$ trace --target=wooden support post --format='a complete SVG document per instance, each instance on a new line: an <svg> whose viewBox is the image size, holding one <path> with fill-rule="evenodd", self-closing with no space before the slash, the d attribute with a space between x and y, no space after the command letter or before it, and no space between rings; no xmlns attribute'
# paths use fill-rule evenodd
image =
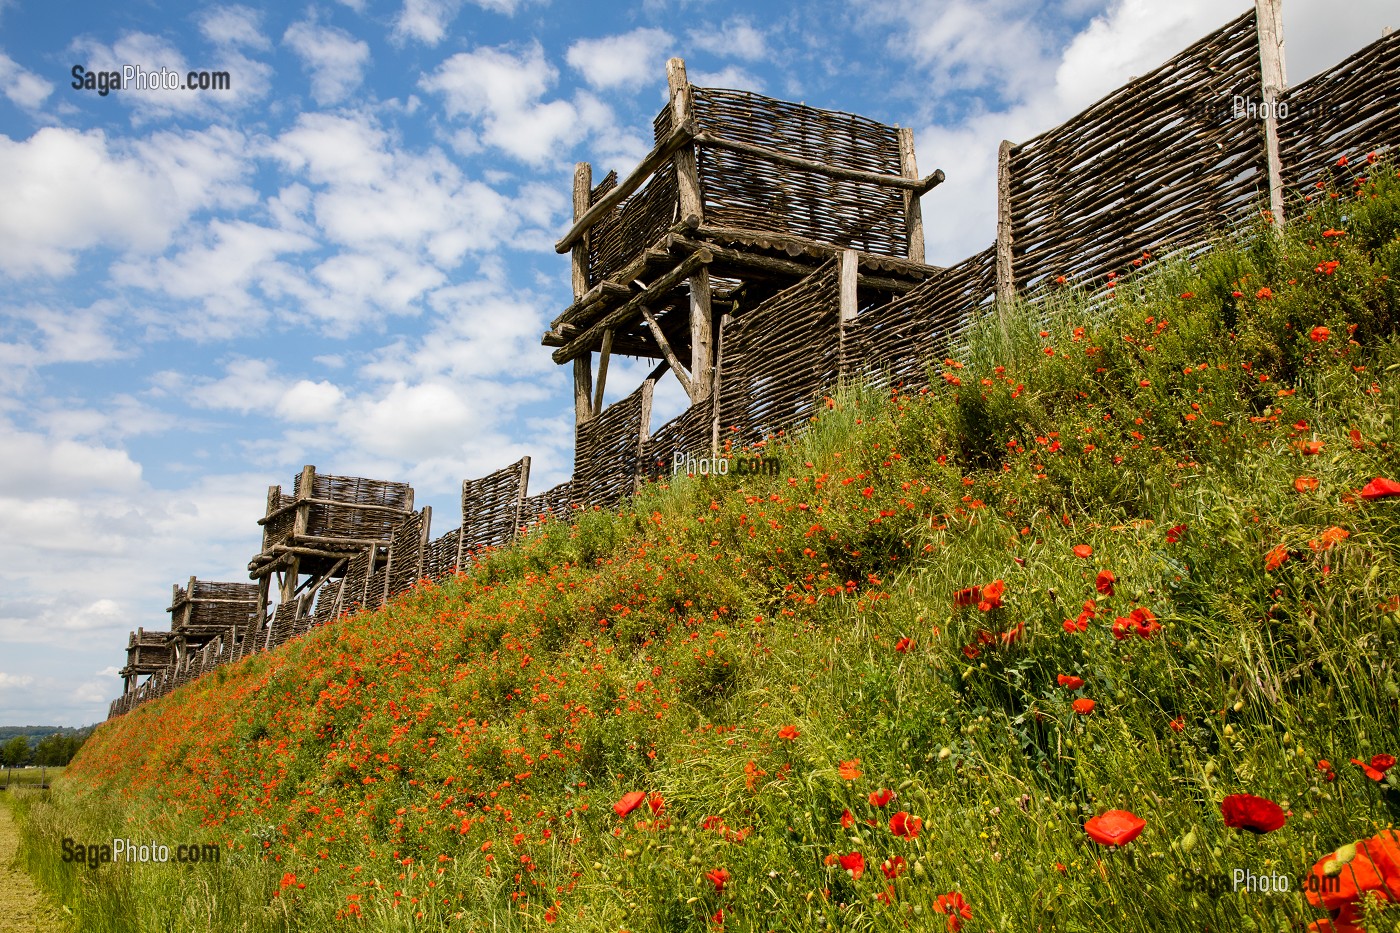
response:
<svg viewBox="0 0 1400 933"><path fill-rule="evenodd" d="M712 315L710 279L708 269L703 267L689 279L690 297L691 364L689 368L691 378L690 397L693 405L703 402L710 398L714 379L714 323Z"/></svg>
<svg viewBox="0 0 1400 933"><path fill-rule="evenodd" d="M724 334L735 318L730 314L724 314L719 321L716 348L715 376L712 389L711 402L711 456L719 456L721 452L720 432L723 372L723 360Z"/></svg>
<svg viewBox="0 0 1400 933"><path fill-rule="evenodd" d="M1286 88L1286 78L1281 0L1255 0L1261 70L1268 186L1271 219L1275 229L1281 231L1284 224L1284 194L1276 104Z"/></svg>
<svg viewBox="0 0 1400 933"><path fill-rule="evenodd" d="M291 602L295 597L300 571L300 555L292 554L287 562L283 577L279 602Z"/></svg>
<svg viewBox="0 0 1400 933"><path fill-rule="evenodd" d="M640 403L640 424L635 463L638 467L633 476L633 496L639 491L646 477L643 468L646 446L649 439L654 386L654 380L648 379L643 381Z"/></svg>
<svg viewBox="0 0 1400 933"><path fill-rule="evenodd" d="M266 621L268 603L271 578L271 573L269 572L258 578L258 591L257 602L253 621L254 625L253 629L254 633L260 632Z"/></svg>
<svg viewBox="0 0 1400 933"><path fill-rule="evenodd" d="M700 268L689 278L690 304L691 358L689 395L693 405L710 398L714 378L714 321L712 316L710 278L707 268ZM677 181L679 216L704 222L703 201L699 180L695 146L691 143L678 150L673 157ZM688 126L692 121L692 90L689 84L684 60L672 57L666 65L673 128Z"/></svg>
<svg viewBox="0 0 1400 933"><path fill-rule="evenodd" d="M908 243L907 259L922 263L926 261L920 197L916 192L907 189L902 192ZM901 168L901 174L907 179L919 179L914 144L914 136L912 128L900 127L898 132Z"/></svg>
<svg viewBox="0 0 1400 933"><path fill-rule="evenodd" d="M592 419L599 408L591 403L592 387L592 357L590 351L574 359L574 380L576 429ZM585 233L572 249L572 285L575 302L589 291L590 285L588 273L588 253L591 236ZM576 223L588 210L591 191L591 165L586 162L576 163L573 187L573 214Z"/></svg>
<svg viewBox="0 0 1400 933"><path fill-rule="evenodd" d="M592 409L594 413L600 413L603 409L603 400L614 335L614 328L609 328L604 333L599 360L599 367L593 404Z"/></svg>
<svg viewBox="0 0 1400 933"><path fill-rule="evenodd" d="M1016 295L1012 249L1012 210L1010 190L1011 182L1011 152L1013 145L1010 141L1002 140L998 155L998 225L996 243L996 296L998 303L1009 303Z"/></svg>
<svg viewBox="0 0 1400 933"><path fill-rule="evenodd" d="M855 250L842 250L838 270L839 318L838 334L839 338L838 361L839 371L842 376L846 376L851 369L848 358L850 350L847 344L846 327L854 321L858 313L858 299L857 286L859 266L859 257Z"/></svg>

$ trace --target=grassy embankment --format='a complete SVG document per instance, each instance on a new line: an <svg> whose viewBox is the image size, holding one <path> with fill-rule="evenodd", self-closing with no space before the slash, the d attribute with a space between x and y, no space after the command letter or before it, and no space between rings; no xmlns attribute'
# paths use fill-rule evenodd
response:
<svg viewBox="0 0 1400 933"><path fill-rule="evenodd" d="M420 588L377 613L354 616L184 688L99 729L46 802L28 807L29 865L92 930L316 930L356 924L379 930L943 930L1225 931L1298 929L1323 916L1296 889L1316 859L1393 824L1400 806L1395 767L1377 780L1349 760L1400 753L1400 499L1357 495L1376 476L1400 480L1400 182L1389 168L1378 179L1300 208L1284 241L1262 233L1186 265L1126 277L1091 319L1074 293L972 331L926 395L839 389L809 426L772 442L782 476L680 481L647 489L624 514L582 513L574 525L550 524L451 583ZM57 860L62 837L220 843L220 864L76 867ZM1286 826L1259 836L1224 826L1219 803L1236 792L1270 797L1288 811ZM1142 835L1118 849L1093 843L1083 823L1114 808L1146 820ZM1286 877L1293 894L1221 893L1235 869ZM1368 930L1396 930L1394 911L1371 913ZM624 817L613 804L639 790L647 799Z"/></svg>

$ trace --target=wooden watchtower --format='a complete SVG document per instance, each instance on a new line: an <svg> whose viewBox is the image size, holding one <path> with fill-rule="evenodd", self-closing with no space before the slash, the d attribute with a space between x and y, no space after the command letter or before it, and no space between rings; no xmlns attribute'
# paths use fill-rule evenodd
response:
<svg viewBox="0 0 1400 933"><path fill-rule="evenodd" d="M171 632L174 637L173 645L176 661L220 636L229 634L235 639L241 638L254 629L259 586L254 583L200 581L192 576L184 587L177 584L172 587L172 604L167 610L171 615Z"/></svg>
<svg viewBox="0 0 1400 933"><path fill-rule="evenodd" d="M120 673L124 681L124 692L129 693L136 689L138 677L154 674L169 666L174 656L172 643L175 636L170 632L156 631L146 631L139 627L136 631L129 633L126 664Z"/></svg>
<svg viewBox="0 0 1400 933"><path fill-rule="evenodd" d="M265 624L272 578L278 577L281 603L287 604L299 596L309 596L327 579L342 575L349 560L369 548L373 557L388 546L395 526L413 512L414 491L409 484L315 473L315 467L307 464L294 481L292 495L284 494L281 486L269 486L266 515L258 521L263 527L262 551L249 563L250 577L259 582L254 613L256 631Z"/></svg>
<svg viewBox="0 0 1400 933"><path fill-rule="evenodd" d="M557 317L542 339L558 364L573 362L576 422L581 427L599 415L611 353L657 359L674 373L695 405L710 400L715 385L717 328L720 314L739 314L800 279L842 251L856 251L858 280L867 295L901 295L938 270L925 264L920 197L944 179L942 171L919 177L911 130L887 126L859 116L772 99L752 93L690 86L682 59L671 59L666 69L671 99L654 120L655 147L623 181L612 172L594 187L589 163L577 164L574 181L574 225L556 245L558 253L572 252L573 303ZM594 386L592 354L600 354Z"/></svg>

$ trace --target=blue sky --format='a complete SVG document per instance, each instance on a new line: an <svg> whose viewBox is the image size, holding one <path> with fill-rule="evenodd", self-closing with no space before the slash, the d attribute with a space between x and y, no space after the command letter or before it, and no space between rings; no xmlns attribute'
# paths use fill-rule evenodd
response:
<svg viewBox="0 0 1400 933"><path fill-rule="evenodd" d="M439 534L459 523L459 483L531 454L536 492L567 477L573 460L570 377L538 343L548 321L569 302L568 262L551 248L567 225L573 162L626 173L650 145L650 121L664 101L666 57L684 56L694 84L742 88L915 127L921 170L945 169L949 180L924 199L930 262L955 262L993 240L995 144L1044 131L1249 7L1233 0L1074 0L1036 5L999 0L869 0L757 5L705 0L583 4L530 0L364 0L294 6L0 2L0 723L85 724L105 717L131 628L168 628L170 585L189 578L245 580L269 483L288 484L304 462L327 472L412 481ZM1319 0L1289 0L1285 14L1289 79L1297 83L1400 24L1392 1L1349 4L1345 18ZM231 91L115 91L105 96L71 87L73 67L228 71ZM609 375L609 399L633 390L651 363L621 361ZM683 396L672 380L660 388L654 426L680 411Z"/></svg>

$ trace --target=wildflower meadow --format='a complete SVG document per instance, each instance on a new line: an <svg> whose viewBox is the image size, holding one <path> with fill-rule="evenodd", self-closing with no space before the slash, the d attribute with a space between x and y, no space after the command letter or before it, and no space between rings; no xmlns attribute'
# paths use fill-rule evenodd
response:
<svg viewBox="0 0 1400 933"><path fill-rule="evenodd" d="M1284 235L1261 222L1189 261L1148 256L1092 292L1061 288L979 320L933 363L929 388L835 385L810 420L765 442L783 466L778 475L676 476L648 485L620 512L587 511L539 525L516 546L484 555L469 571L220 670L100 727L45 799L20 802L27 865L86 931L734 931L1398 931L1400 918L1400 262L1400 178L1394 166L1356 162L1295 207ZM63 839L89 844L117 839L218 845L217 862L76 864L61 860Z"/></svg>

